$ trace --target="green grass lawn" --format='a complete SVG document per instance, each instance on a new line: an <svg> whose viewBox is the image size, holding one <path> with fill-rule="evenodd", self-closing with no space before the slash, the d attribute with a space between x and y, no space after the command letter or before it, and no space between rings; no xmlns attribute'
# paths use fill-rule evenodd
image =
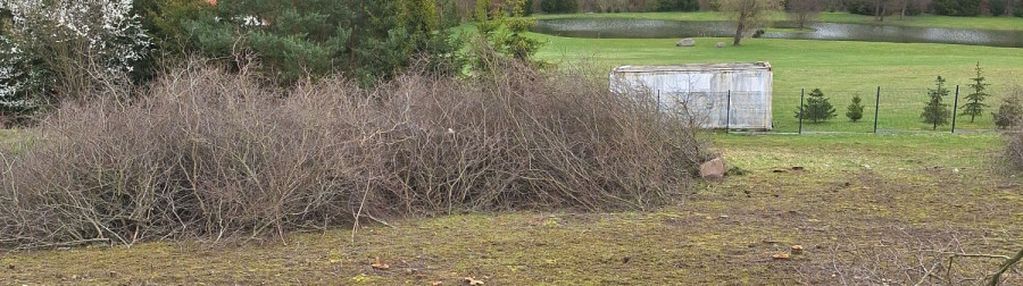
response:
<svg viewBox="0 0 1023 286"><path fill-rule="evenodd" d="M974 65L979 61L984 69L994 97L987 103L996 107L999 102L998 95L1023 82L1023 49L941 44L921 44L767 39L747 39L741 47L714 48L716 42L731 43L729 38L697 38L696 48L679 48L674 46L676 39L598 39L572 38L532 34L547 43L538 54L540 58L564 64L583 61L603 73L618 65L657 65L691 63L769 61L774 67L774 95L773 111L776 130L790 132L798 130L798 121L794 116L799 104L800 88L821 88L838 110L839 117L829 123L806 126L806 130L866 132L872 130L872 122L848 123L844 116L845 109L854 95L860 95L867 107L865 111L869 119L873 115L876 87L882 88L879 128L885 130L923 131L931 128L920 122L919 116L927 98L927 89L932 88L935 77L940 75L946 78L952 90L959 84L965 86L973 75ZM972 123L960 119L959 129L988 129L993 127L989 113ZM952 104L954 100L950 96L945 102Z"/></svg>
<svg viewBox="0 0 1023 286"><path fill-rule="evenodd" d="M882 277L890 284L946 284L938 278L924 278L921 266L948 263L943 251L1009 255L1023 247L1018 237L1023 231L1023 214L1017 211L1023 203L1020 180L1000 171L994 156L1002 143L993 135L930 135L875 136L871 135L764 136L714 135L710 138L731 164L748 172L719 183L703 184L671 205L642 212L581 213L567 212L523 212L452 215L434 218L388 219L394 227L370 225L353 234L347 229L288 235L286 240L211 246L204 242L149 243L128 247L93 247L22 252L0 252L0 280L7 284L53 285L58 284L105 285L167 284L428 285L440 280L445 285L464 285L463 277L473 277L492 285L667 285L690 284L805 285L882 284ZM997 267L995 259L960 259L950 273L952 280L982 277ZM787 260L773 260L772 255L787 252L791 245L802 245L806 251ZM385 270L370 267L376 257L391 267ZM1019 285L1023 277L1012 274L1005 285Z"/></svg>
<svg viewBox="0 0 1023 286"><path fill-rule="evenodd" d="M827 12L821 14L818 21L824 22L899 25L921 27L967 28L997 30L1023 30L1023 18L1019 17L960 17L929 15L908 16L900 19L898 16L886 18L883 22L876 21L872 16L868 16L836 12ZM539 19L574 18L621 18L692 21L720 21L729 19L726 14L718 12L651 12L647 13L611 13L589 14L569 14L537 15L532 17ZM778 21L788 20L783 13L777 13L769 18Z"/></svg>

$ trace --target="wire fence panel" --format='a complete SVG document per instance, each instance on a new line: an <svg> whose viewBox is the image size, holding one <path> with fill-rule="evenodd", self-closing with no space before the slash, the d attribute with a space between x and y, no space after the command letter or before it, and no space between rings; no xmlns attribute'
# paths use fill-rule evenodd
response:
<svg viewBox="0 0 1023 286"><path fill-rule="evenodd" d="M982 114L972 115L963 113L963 107L966 103L964 91L960 90L957 97L957 87L949 84L946 96L941 97L941 101L933 113L944 113L943 115L931 116L932 120L927 120L924 115L925 109L929 104L932 88L894 88L878 87L836 91L821 91L835 110L833 118L823 120L812 110L804 110L800 132L805 133L876 133L886 134L897 133L932 133L937 132L952 133L954 128L955 133L968 133L989 132L995 129L990 108ZM850 106L854 97L859 97L862 108L862 117L858 120L850 119ZM804 109L812 108L811 99L812 90L806 90L803 99ZM790 105L794 107L796 120L799 121L799 110L801 105L797 102Z"/></svg>
<svg viewBox="0 0 1023 286"><path fill-rule="evenodd" d="M875 88L866 87L857 90L829 91L821 90L822 95L827 98L834 112L814 112L812 103L814 90L807 89L803 97L804 115L802 126L802 133L872 133L874 129L874 120L876 101L876 92ZM850 111L853 99L859 97L858 114ZM797 104L793 116L798 118L799 105ZM824 114L830 114L830 118L828 115L820 116Z"/></svg>
<svg viewBox="0 0 1023 286"><path fill-rule="evenodd" d="M771 123L771 107L770 100L761 92L736 91L716 92L678 92L654 91L659 110L681 114L699 126L714 129L744 129L763 130L770 129Z"/></svg>
<svg viewBox="0 0 1023 286"><path fill-rule="evenodd" d="M655 90L651 95L660 110L683 115L695 124L704 128L753 131L770 130L777 133L823 134L828 133L954 133L969 133L990 132L996 129L991 113L995 108L990 106L981 114L963 114L963 106L967 103L965 90L957 92L957 85L947 85L947 94L941 98L937 113L944 113L933 120L926 120L923 115L930 101L932 89L926 87L918 88L892 88L869 86L847 90L817 90L810 89L794 91L795 97L787 95L781 98L796 98L796 101L772 102L764 92L738 91L712 92L674 92ZM822 112L820 106L825 97L831 108ZM858 99L858 103L854 104L854 99Z"/></svg>

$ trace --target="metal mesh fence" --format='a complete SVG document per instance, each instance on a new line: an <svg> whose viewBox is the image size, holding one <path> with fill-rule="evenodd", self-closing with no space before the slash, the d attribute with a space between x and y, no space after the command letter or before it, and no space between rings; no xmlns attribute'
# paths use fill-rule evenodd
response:
<svg viewBox="0 0 1023 286"><path fill-rule="evenodd" d="M948 114L941 120L925 120L923 114L929 103L931 88L901 88L867 87L855 90L823 91L824 95L835 109L835 117L824 121L812 120L811 112L804 111L801 128L797 127L797 132L808 133L917 133L940 132L971 133L991 131L995 128L990 112L992 108L976 116L964 115L962 107L966 102L965 98L966 91L960 90L957 97L957 86L951 85L947 87L947 95L941 98L941 104L938 110L944 110ZM862 118L856 121L847 116L854 97L860 97L860 104L863 108ZM795 107L794 118L799 121L799 102L788 105ZM812 90L806 90L803 99L804 104L808 103Z"/></svg>
<svg viewBox="0 0 1023 286"><path fill-rule="evenodd" d="M772 108L770 96L762 92L738 91L714 92L672 92L659 90L653 92L659 108L664 111L683 114L701 127L717 129L734 129L767 130L771 129L772 123Z"/></svg>
<svg viewBox="0 0 1023 286"><path fill-rule="evenodd" d="M761 131L768 130L779 133L879 133L883 134L900 133L929 133L944 132L967 133L988 132L996 129L991 113L996 107L988 106L985 112L976 116L964 115L962 109L966 102L966 90L960 90L957 97L957 85L949 85L947 96L942 97L942 104L947 113L946 120L926 123L922 115L930 99L929 88L905 88L865 87L846 90L821 90L822 96L815 98L813 89L790 91L786 94L769 95L762 92L738 91L714 92L672 92L657 90L649 92L661 111L682 113L702 127L716 129ZM834 111L832 116L813 116L811 101L826 98ZM858 107L852 107L854 98L859 98Z"/></svg>
<svg viewBox="0 0 1023 286"><path fill-rule="evenodd" d="M804 90L802 98L804 113L801 126L799 117L800 105L798 101L787 115L797 121L797 132L801 130L804 133L844 132L861 133L873 132L874 117L877 103L876 92L873 88L864 88L859 90L827 91L820 91L831 105L834 112L833 117L825 118L813 115L808 109L813 108L812 102L814 90ZM850 106L854 98L860 98L858 114L850 113Z"/></svg>

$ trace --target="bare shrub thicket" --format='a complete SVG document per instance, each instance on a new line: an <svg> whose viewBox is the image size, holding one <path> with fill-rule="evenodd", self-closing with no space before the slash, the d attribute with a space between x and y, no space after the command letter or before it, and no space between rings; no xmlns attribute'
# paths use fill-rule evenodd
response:
<svg viewBox="0 0 1023 286"><path fill-rule="evenodd" d="M1006 94L997 110L992 115L996 124L1002 132L1004 140L1006 141L1005 153L1005 159L1017 169L1023 169L1023 86L1015 86Z"/></svg>
<svg viewBox="0 0 1023 286"><path fill-rule="evenodd" d="M578 75L542 72L516 65L493 72L487 79L470 82L408 74L372 89L362 89L346 79L332 78L287 89L264 87L248 76L228 74L200 64L166 74L132 102L97 100L84 104L68 104L40 122L32 146L4 156L0 192L0 244L9 247L37 247L98 241L128 244L144 240L196 237L214 239L229 237L258 237L292 230L341 226L386 216L421 215L467 211L530 208L565 208L587 210L639 208L660 202L691 185L694 167L705 156L692 129L670 115L658 113L651 102L609 93L605 82Z"/></svg>

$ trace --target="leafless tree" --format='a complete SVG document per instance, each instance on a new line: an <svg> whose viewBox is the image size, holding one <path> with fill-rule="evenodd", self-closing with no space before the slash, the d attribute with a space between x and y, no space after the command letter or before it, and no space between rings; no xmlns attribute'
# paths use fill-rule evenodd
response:
<svg viewBox="0 0 1023 286"><path fill-rule="evenodd" d="M803 29L807 23L816 19L819 15L823 6L820 0L789 0L786 4L789 17L798 24L800 29Z"/></svg>
<svg viewBox="0 0 1023 286"><path fill-rule="evenodd" d="M887 6L888 2L891 2L891 0L876 0L874 1L875 5L874 13L875 15L875 19L880 22L884 22L884 17L887 12Z"/></svg>
<svg viewBox="0 0 1023 286"><path fill-rule="evenodd" d="M718 0L719 8L722 11L731 14L731 19L736 22L737 26L733 41L734 46L740 45L741 40L745 34L764 24L767 20L768 12L780 10L782 7L780 0Z"/></svg>

